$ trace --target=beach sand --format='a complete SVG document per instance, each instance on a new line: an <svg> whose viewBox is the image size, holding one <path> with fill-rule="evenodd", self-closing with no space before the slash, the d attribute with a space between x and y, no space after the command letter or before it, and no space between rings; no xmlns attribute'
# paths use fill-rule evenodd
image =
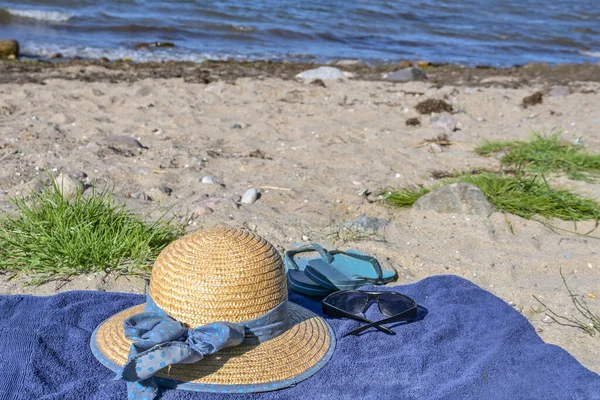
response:
<svg viewBox="0 0 600 400"><path fill-rule="evenodd" d="M580 66L577 73L557 73L558 67L536 66L517 70L431 69L427 82L393 83L382 81L383 69L345 68L356 76L345 82L326 82L325 87L298 82L290 78L307 66L248 68L241 64L226 68L221 66L144 67L77 64L63 66L9 63L1 65L0 106L0 209L10 211L9 197L35 187L38 179L61 170L87 174L87 182L102 187L112 186L118 198L131 208L156 217L165 212L183 219L196 211L188 230L217 226L245 227L263 236L281 250L299 242L326 241L341 249L355 248L376 256L384 266L397 269L400 284L415 282L431 275L456 274L499 296L527 317L544 341L561 346L592 371L600 372L600 338L549 321L534 295L560 315L577 315L559 274L561 268L573 293L582 294L594 312L600 313L600 240L552 230L540 223L498 213L485 217L392 209L374 200L387 188L433 184L432 171L450 172L500 168L499 159L477 156L472 149L483 140L526 140L533 131L546 134L560 129L568 142L582 137L588 151L600 153L600 66ZM22 286L23 279L0 275L0 294L28 293L43 295L74 289L144 292L142 279L98 274L36 286ZM430 125L430 115L418 115L414 105L428 98L443 99L453 106L457 130L448 132ZM378 235L351 241L349 235L337 235L338 227L363 215L390 220ZM600 199L600 185L553 176L550 181ZM262 195L255 204L235 204L249 187L261 188ZM521 99L537 91L545 92L542 104L523 108ZM453 144L447 147L422 142L447 132ZM573 231L573 223L551 221L555 226ZM579 233L594 228L593 222L577 224ZM421 126L405 126L407 118L419 117ZM121 135L137 139L142 146L110 136ZM200 183L208 174L224 185ZM159 189L161 183L173 190L169 195ZM365 189L372 193L368 198L363 195Z"/></svg>

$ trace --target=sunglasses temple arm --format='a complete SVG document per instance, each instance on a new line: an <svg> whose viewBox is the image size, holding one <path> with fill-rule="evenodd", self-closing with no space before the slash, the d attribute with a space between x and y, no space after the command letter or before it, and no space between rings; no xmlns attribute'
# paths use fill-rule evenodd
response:
<svg viewBox="0 0 600 400"><path fill-rule="evenodd" d="M415 319L416 307L405 311L395 316L385 319L378 321L369 322L368 324L351 331L345 334L344 337L350 335L357 334L363 332L363 331L372 327L381 328L385 328L386 330L381 330L389 334L395 335L396 333L381 325L386 323L402 321L409 321ZM363 322L367 322L366 318Z"/></svg>
<svg viewBox="0 0 600 400"><path fill-rule="evenodd" d="M383 332L389 334L396 334L391 330L384 326L379 325L379 323L371 321L358 315L352 314L332 305L328 304L327 303L327 307L337 311L342 317L347 318L353 319L362 322L367 323L369 327L374 327ZM347 333L344 337L348 335Z"/></svg>

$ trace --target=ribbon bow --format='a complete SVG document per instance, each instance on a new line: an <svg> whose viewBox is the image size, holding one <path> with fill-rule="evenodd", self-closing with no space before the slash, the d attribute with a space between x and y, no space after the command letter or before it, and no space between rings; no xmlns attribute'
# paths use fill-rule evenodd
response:
<svg viewBox="0 0 600 400"><path fill-rule="evenodd" d="M124 328L126 337L134 342L130 351L129 360L117 374L116 379L122 379L128 382L128 398L134 400L153 400L158 392L158 387L153 377L156 372L165 367L175 364L187 364L197 362L207 355L215 353L222 349L239 345L244 341L245 333L245 325L226 322L218 322L205 325L195 328L186 328L179 322L160 311L158 312L145 312L131 316L124 321Z"/></svg>

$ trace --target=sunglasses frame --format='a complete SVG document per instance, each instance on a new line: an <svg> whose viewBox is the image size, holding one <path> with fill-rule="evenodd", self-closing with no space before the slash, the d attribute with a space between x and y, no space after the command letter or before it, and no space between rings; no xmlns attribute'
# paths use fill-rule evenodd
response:
<svg viewBox="0 0 600 400"><path fill-rule="evenodd" d="M369 328L374 327L387 334L393 335L397 334L382 324L405 321L411 321L417 318L417 303L410 297L398 292L386 291L343 290L334 292L325 297L322 302L322 309L325 314L334 317L350 318L367 324L355 329L343 335L343 337L350 335L356 335ZM384 315L386 315L382 310L379 301L380 295L391 295L389 294L400 296L407 300L413 306L408 309L400 313L378 321L371 321L363 316L368 309L374 300L377 304L380 312ZM360 314L354 314L348 311L339 308L329 303L328 299L344 293L359 293L366 294L368 297L366 304Z"/></svg>

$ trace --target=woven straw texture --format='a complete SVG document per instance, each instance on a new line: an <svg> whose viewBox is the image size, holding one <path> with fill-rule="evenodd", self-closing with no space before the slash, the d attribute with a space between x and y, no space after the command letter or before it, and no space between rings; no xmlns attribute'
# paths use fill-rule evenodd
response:
<svg viewBox="0 0 600 400"><path fill-rule="evenodd" d="M162 369L156 376L173 380L197 383L230 385L235 384L260 384L289 379L301 374L318 363L326 354L331 344L328 329L323 319L297 305L289 303L290 315L293 326L282 335L256 346L238 346L225 349L194 364L172 366ZM97 343L100 350L107 358L121 366L125 364L132 342L125 337L123 331L123 322L126 317L143 311L143 305L123 311L111 318L100 327L97 334Z"/></svg>
<svg viewBox="0 0 600 400"><path fill-rule="evenodd" d="M218 321L240 322L254 319L266 313L287 298L286 277L281 257L273 246L255 234L239 230L218 228L197 232L186 236L169 245L158 257L153 268L150 286L150 294L155 303L171 316L192 327ZM317 364L327 353L331 345L328 326L322 318L299 306L289 302L290 328L279 336L258 345L246 345L225 349L194 364L169 366L157 373L158 377L201 384L238 385L271 383L296 377ZM123 323L127 317L143 311L143 304L126 310L110 318L99 327L97 333L97 344L100 351L109 359L119 365L125 365L132 342L124 336Z"/></svg>
<svg viewBox="0 0 600 400"><path fill-rule="evenodd" d="M161 252L154 265L151 277L150 294L156 304L172 317L193 327L216 321L240 322L257 318L281 303L287 296L287 287L283 263L276 249L264 239L252 233L233 229L218 228L192 233L174 242Z"/></svg>

